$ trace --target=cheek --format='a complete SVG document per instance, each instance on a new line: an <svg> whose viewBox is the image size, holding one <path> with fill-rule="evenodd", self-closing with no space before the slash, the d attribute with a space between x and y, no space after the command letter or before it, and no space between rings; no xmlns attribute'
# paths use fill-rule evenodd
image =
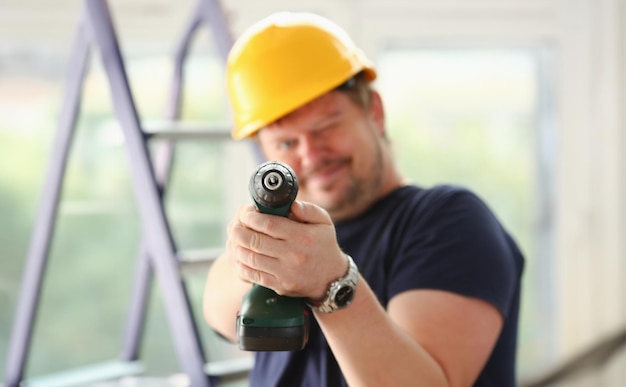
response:
<svg viewBox="0 0 626 387"><path fill-rule="evenodd" d="M262 153L266 160L271 161L277 161L289 164L289 163L286 159L285 154L275 147L261 141L258 144Z"/></svg>
<svg viewBox="0 0 626 387"><path fill-rule="evenodd" d="M365 132L366 128L360 128L354 127L349 135L343 137L335 142L335 150L345 156L350 156L358 158L358 156L364 152L368 152L371 145L371 135Z"/></svg>
<svg viewBox="0 0 626 387"><path fill-rule="evenodd" d="M354 140L353 160L358 167L367 169L371 168L372 159L378 152L377 148L380 146L380 140L378 134L370 134L362 136Z"/></svg>
<svg viewBox="0 0 626 387"><path fill-rule="evenodd" d="M326 148L331 154L347 156L351 154L359 149L362 140L359 136L357 131L360 129L354 127L349 127L340 131L326 139Z"/></svg>

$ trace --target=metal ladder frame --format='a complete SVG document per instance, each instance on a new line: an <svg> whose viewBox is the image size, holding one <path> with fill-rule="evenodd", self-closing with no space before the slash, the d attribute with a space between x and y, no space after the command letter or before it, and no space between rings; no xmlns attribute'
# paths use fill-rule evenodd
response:
<svg viewBox="0 0 626 387"><path fill-rule="evenodd" d="M60 114L57 134L52 147L49 166L26 260L8 352L4 387L14 387L24 384L42 386L84 385L90 382L140 374L144 370L139 360L139 351L144 329L150 287L154 273L162 290L164 305L181 370L187 375L192 386L209 386L226 376L245 374L252 365L248 360L226 364L222 367L207 363L180 267L184 262L177 250L164 209L163 198L171 170L176 141L190 139L225 140L229 138L227 130L211 129L200 132L177 129L149 133L142 128L130 89L124 64L110 12L106 0L84 0L84 6L73 46L66 87ZM98 48L110 87L114 113L124 133L134 190L141 220L142 237L126 326L123 337L123 347L118 360L24 381L24 373L40 298L42 280L44 276L69 154L80 109L83 82L89 65L90 49L93 44ZM175 65L168 105L167 118L174 126L180 116L183 72L183 65L194 34L203 24L207 24L213 34L219 54L224 61L232 43L219 0L198 0L197 5L177 47L174 58ZM152 137L161 139L152 159L147 144ZM209 261L216 256L210 256L205 259Z"/></svg>

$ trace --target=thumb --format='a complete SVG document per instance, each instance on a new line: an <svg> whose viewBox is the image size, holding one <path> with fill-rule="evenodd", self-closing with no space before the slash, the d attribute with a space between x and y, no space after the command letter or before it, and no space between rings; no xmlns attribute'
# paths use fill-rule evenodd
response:
<svg viewBox="0 0 626 387"><path fill-rule="evenodd" d="M332 221L328 213L322 208L312 203L295 200L292 204L290 214L290 218L293 218L298 221L303 223L318 224L332 224Z"/></svg>

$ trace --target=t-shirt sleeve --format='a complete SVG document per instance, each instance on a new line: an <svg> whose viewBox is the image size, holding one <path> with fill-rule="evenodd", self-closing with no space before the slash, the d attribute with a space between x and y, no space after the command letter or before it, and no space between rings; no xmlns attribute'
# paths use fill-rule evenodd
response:
<svg viewBox="0 0 626 387"><path fill-rule="evenodd" d="M467 296L480 298L496 306L506 318L519 280L521 255L516 246L485 203L469 191L456 188L452 189L435 190L427 205L420 209L415 209L404 231L397 256L393 257L389 269L388 293L391 297L405 291L415 289L433 289L449 291Z"/></svg>

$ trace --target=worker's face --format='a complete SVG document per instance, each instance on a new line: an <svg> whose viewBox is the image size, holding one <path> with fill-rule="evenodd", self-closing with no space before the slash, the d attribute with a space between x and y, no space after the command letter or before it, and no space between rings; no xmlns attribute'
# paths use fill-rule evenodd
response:
<svg viewBox="0 0 626 387"><path fill-rule="evenodd" d="M299 199L317 204L326 209L335 221L356 216L370 206L381 194L383 179L384 116L379 96L376 92L370 111L364 111L351 102L348 96L340 92L335 91L326 94L260 131L258 136L261 147L267 159L284 162L293 168L299 180Z"/></svg>

